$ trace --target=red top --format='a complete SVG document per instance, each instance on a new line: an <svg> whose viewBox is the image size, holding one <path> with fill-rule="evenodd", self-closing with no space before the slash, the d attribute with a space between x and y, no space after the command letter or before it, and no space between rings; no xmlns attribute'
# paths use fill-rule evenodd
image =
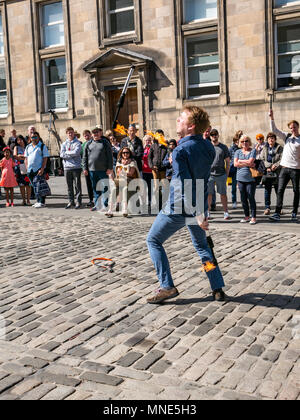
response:
<svg viewBox="0 0 300 420"><path fill-rule="evenodd" d="M149 167L148 162L148 157L150 150L150 146L146 146L144 149L143 161L143 165L142 172L148 173L152 173L152 169Z"/></svg>

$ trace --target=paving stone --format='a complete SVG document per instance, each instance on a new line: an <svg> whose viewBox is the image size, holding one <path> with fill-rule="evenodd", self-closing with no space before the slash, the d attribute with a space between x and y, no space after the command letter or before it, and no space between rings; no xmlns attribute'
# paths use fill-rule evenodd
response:
<svg viewBox="0 0 300 420"><path fill-rule="evenodd" d="M133 351L131 351L124 356L120 358L117 362L120 366L127 367L131 366L133 364L139 359L143 356L143 355L144 354Z"/></svg>
<svg viewBox="0 0 300 420"><path fill-rule="evenodd" d="M1 380L0 381L0 392L1 392L5 391L18 383L23 380L23 377L18 375L14 375L14 374L6 377Z"/></svg>
<svg viewBox="0 0 300 420"><path fill-rule="evenodd" d="M251 346L247 353L250 355L259 357L265 350L265 347L262 345L255 344Z"/></svg>
<svg viewBox="0 0 300 420"><path fill-rule="evenodd" d="M134 364L135 369L142 370L146 370L151 366L158 360L164 356L165 352L158 350L151 350L150 352Z"/></svg>
<svg viewBox="0 0 300 420"><path fill-rule="evenodd" d="M116 386L123 382L123 379L121 378L110 375L107 375L103 373L89 372L84 372L80 377L81 380L85 380L103 384L114 386Z"/></svg>

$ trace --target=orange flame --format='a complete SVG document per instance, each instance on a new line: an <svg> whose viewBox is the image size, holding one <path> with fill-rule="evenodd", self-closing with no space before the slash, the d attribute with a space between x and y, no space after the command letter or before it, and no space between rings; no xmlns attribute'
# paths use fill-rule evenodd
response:
<svg viewBox="0 0 300 420"><path fill-rule="evenodd" d="M127 137L128 133L128 132L126 128L122 125L118 123L115 129L114 130L118 133L122 135L126 135Z"/></svg>
<svg viewBox="0 0 300 420"><path fill-rule="evenodd" d="M146 134L149 135L155 139L161 144L167 147L168 145L168 144L165 138L162 134L158 133L154 133L150 131L146 131Z"/></svg>
<svg viewBox="0 0 300 420"><path fill-rule="evenodd" d="M207 273L208 272L212 271L217 267L211 262L208 261L203 264L201 269L202 271Z"/></svg>

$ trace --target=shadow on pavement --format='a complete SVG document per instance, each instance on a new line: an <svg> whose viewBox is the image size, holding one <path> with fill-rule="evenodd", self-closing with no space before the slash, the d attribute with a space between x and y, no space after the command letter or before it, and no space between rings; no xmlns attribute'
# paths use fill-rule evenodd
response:
<svg viewBox="0 0 300 420"><path fill-rule="evenodd" d="M296 297L289 295L272 294L254 293L250 293L239 296L233 297L228 295L225 304L231 303L248 304L269 307L284 308L288 305L290 309L296 309L296 310L300 308L300 297ZM189 305L204 302L213 302L212 296L208 296L203 298L196 298L178 299L174 301L166 302L161 303L164 305Z"/></svg>

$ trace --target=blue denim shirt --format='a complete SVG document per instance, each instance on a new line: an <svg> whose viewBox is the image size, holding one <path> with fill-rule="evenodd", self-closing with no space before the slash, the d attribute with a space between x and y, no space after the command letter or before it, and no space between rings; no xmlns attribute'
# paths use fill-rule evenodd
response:
<svg viewBox="0 0 300 420"><path fill-rule="evenodd" d="M42 142L40 141L37 145L33 145L33 143L31 143L26 147L25 152L25 156L28 160L28 166L27 171L28 173L32 171L36 172L42 167L43 159L50 156L47 148L45 144L42 149Z"/></svg>
<svg viewBox="0 0 300 420"><path fill-rule="evenodd" d="M207 185L210 174L210 170L216 154L214 147L209 140L204 140L202 135L195 135L185 137L180 140L179 144L172 153L173 165L173 173L170 188L170 195L162 212L165 214L181 214L185 216L195 216L203 212L207 213L208 207L207 199L208 195L207 190ZM197 192L197 182L200 187ZM201 192L201 183L203 187ZM180 208L182 208L182 212L180 213Z"/></svg>

